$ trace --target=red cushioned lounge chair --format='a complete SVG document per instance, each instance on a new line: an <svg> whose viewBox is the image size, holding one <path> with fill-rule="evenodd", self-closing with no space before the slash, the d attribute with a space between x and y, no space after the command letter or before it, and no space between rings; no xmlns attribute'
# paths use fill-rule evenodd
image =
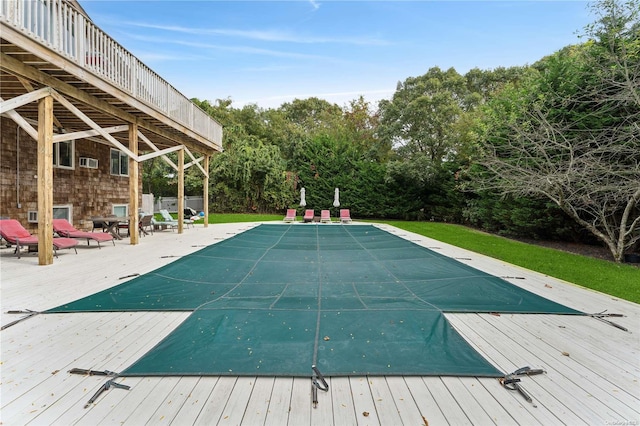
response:
<svg viewBox="0 0 640 426"><path fill-rule="evenodd" d="M30 234L17 220L10 219L0 220L0 235L8 242L16 246L15 252L20 259L20 249L23 247L27 247L38 246L38 237ZM53 238L54 253L56 257L58 257L57 252L58 249L74 248L77 254L75 247L78 243L77 240L69 238Z"/></svg>
<svg viewBox="0 0 640 426"><path fill-rule="evenodd" d="M321 214L320 221L322 223L331 223L330 211L328 210L321 210Z"/></svg>
<svg viewBox="0 0 640 426"><path fill-rule="evenodd" d="M340 219L342 223L351 223L352 220L350 214L350 210L348 209L341 209L340 212Z"/></svg>
<svg viewBox="0 0 640 426"><path fill-rule="evenodd" d="M65 219L53 219L53 228L56 233L62 237L78 239L87 239L87 245L89 245L91 239L97 242L99 248L101 248L100 243L102 242L111 241L115 247L114 237L109 233L101 233L87 232L78 230L70 223Z"/></svg>
<svg viewBox="0 0 640 426"><path fill-rule="evenodd" d="M287 223L294 222L296 218L296 210L294 209L287 209L287 211L285 216L283 219L284 222L289 222Z"/></svg>
<svg viewBox="0 0 640 426"><path fill-rule="evenodd" d="M303 221L306 222L312 222L314 218L315 213L314 210L310 209L309 209L307 210L306 210L304 215L303 217Z"/></svg>

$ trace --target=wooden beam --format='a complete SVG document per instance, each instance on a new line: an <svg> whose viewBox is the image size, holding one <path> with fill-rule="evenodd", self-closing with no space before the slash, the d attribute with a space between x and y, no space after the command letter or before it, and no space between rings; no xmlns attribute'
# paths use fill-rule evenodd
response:
<svg viewBox="0 0 640 426"><path fill-rule="evenodd" d="M182 233L184 226L184 150L180 150L178 153L178 233Z"/></svg>
<svg viewBox="0 0 640 426"><path fill-rule="evenodd" d="M52 91L51 95L60 103L71 112L79 118L86 124L93 129L98 132L98 134L104 138L121 151L131 158L137 161L137 155L114 138L110 134L106 132L96 123L79 109L60 94L55 91Z"/></svg>
<svg viewBox="0 0 640 426"><path fill-rule="evenodd" d="M176 135L165 130L160 127L116 107L109 103L71 85L55 78L4 53L0 53L0 64L3 69L17 76L26 78L52 88L60 93L78 100L100 111L129 123L136 123L140 127L166 138L187 146L195 151L212 153L221 149L203 138L193 134L192 138L198 140L198 144L187 138L176 139ZM185 135L194 133L181 126L181 130ZM98 87L108 93L113 87L109 85L106 87ZM80 68L79 73L87 76L87 71ZM98 78L91 78L91 84L97 84ZM25 42L31 42L28 38ZM136 105L141 102L136 101Z"/></svg>
<svg viewBox="0 0 640 426"><path fill-rule="evenodd" d="M199 167L203 173L204 171L204 170L200 164L203 160L203 157L199 157L201 158L193 159L195 160L188 162L190 163L185 163L185 169L187 169L194 165Z"/></svg>
<svg viewBox="0 0 640 426"><path fill-rule="evenodd" d="M0 114L10 111L14 110L19 107L39 100L45 97L50 96L51 92L51 87L45 87L38 90L31 92L26 93L22 95L0 102Z"/></svg>
<svg viewBox="0 0 640 426"><path fill-rule="evenodd" d="M145 154L141 156L138 157L138 161L141 162L160 156L164 156L169 153L181 150L184 147L181 145L173 147L164 149L165 150L159 150L152 153ZM169 160L169 162L175 166L175 164ZM177 170L177 165L176 168Z"/></svg>
<svg viewBox="0 0 640 426"><path fill-rule="evenodd" d="M203 182L203 196L204 218L204 227L207 228L208 226L209 204L208 205L209 187L209 173L206 173ZM205 154L204 159L204 166L205 170L209 171L209 166L210 156Z"/></svg>
<svg viewBox="0 0 640 426"><path fill-rule="evenodd" d="M36 90L29 80L26 79L20 76L15 76L18 80L28 92L32 92ZM60 123L54 115L53 120L54 124L57 128L61 128L62 127Z"/></svg>
<svg viewBox="0 0 640 426"><path fill-rule="evenodd" d="M139 163L134 158L130 157L129 160L129 222L130 244L136 246L139 242L138 224L139 218L138 210L139 188ZM138 146L138 129L136 124L129 124L129 148L137 158Z"/></svg>
<svg viewBox="0 0 640 426"><path fill-rule="evenodd" d="M39 100L38 107L38 119L37 156L37 195L38 217L38 257L39 265L49 265L53 263L53 225L52 225L53 213L53 99L50 95Z"/></svg>
<svg viewBox="0 0 640 426"><path fill-rule="evenodd" d="M7 116L15 122L30 136L37 141L38 139L38 131L26 120L15 111L11 110L6 112L5 115Z"/></svg>
<svg viewBox="0 0 640 426"><path fill-rule="evenodd" d="M97 130L87 130L85 131L80 131L60 134L56 134L53 138L54 143L65 141L81 139L85 139L91 137L100 135L100 132ZM119 126L114 126L106 128L102 128L102 132L103 131L110 134L119 132L128 131L129 127L128 125L123 125Z"/></svg>
<svg viewBox="0 0 640 426"><path fill-rule="evenodd" d="M206 176L208 175L208 171L207 171L199 164L203 159L203 157L196 159L194 155L185 147L185 150L187 154L192 160L189 164L184 167L186 168L195 165L200 169L202 173Z"/></svg>
<svg viewBox="0 0 640 426"><path fill-rule="evenodd" d="M150 148L156 152L160 152L161 150L152 143L145 135L140 132L139 133L139 138L143 140ZM162 157L164 161L168 163L173 169L177 171L178 170L178 166L165 155L162 156Z"/></svg>

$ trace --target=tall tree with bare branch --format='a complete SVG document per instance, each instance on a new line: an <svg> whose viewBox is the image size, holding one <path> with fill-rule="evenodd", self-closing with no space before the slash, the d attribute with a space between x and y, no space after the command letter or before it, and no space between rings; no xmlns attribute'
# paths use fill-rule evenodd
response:
<svg viewBox="0 0 640 426"><path fill-rule="evenodd" d="M640 238L640 1L603 0L592 7L598 19L585 29L586 43L568 47L540 61L518 84L507 87L487 105L482 122L479 162L489 171L479 176L478 187L496 189L505 194L547 197L609 248L615 261L620 262L625 252L635 245Z"/></svg>

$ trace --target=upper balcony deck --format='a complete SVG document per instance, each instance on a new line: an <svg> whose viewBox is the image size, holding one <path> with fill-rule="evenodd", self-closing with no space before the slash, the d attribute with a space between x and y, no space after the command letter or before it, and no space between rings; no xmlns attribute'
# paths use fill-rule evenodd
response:
<svg viewBox="0 0 640 426"><path fill-rule="evenodd" d="M96 26L87 16L66 0L2 0L0 4L0 93L4 101L45 86L50 86L63 93L83 112L102 127L119 125L132 120L153 133L154 142L158 147L183 144L202 152L222 151L222 126L214 120L166 81ZM78 119L61 108L53 113L63 128L82 128ZM37 117L37 106L33 104L21 106L20 114L27 119Z"/></svg>

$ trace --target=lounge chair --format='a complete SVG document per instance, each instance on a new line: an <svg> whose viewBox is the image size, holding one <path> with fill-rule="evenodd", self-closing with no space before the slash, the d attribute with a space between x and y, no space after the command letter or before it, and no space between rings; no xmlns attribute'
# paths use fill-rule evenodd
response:
<svg viewBox="0 0 640 426"><path fill-rule="evenodd" d="M30 234L17 220L11 219L6 219L4 220L0 220L0 234L7 242L16 246L15 252L20 259L20 252L22 247L38 247L38 237ZM77 251L75 247L78 243L77 239L67 238L53 238L53 245L55 257L58 257L57 250L60 249L74 248L77 255Z"/></svg>
<svg viewBox="0 0 640 426"><path fill-rule="evenodd" d="M352 221L350 214L350 210L348 209L341 209L340 212L340 219L341 223L351 223Z"/></svg>
<svg viewBox="0 0 640 426"><path fill-rule="evenodd" d="M331 223L331 219L330 212L329 210L321 210L321 214L320 221L322 223Z"/></svg>
<svg viewBox="0 0 640 426"><path fill-rule="evenodd" d="M296 216L296 210L294 209L287 209L287 211L285 217L284 216L283 221L288 223L293 222L295 222Z"/></svg>
<svg viewBox="0 0 640 426"><path fill-rule="evenodd" d="M153 229L154 227L152 223L153 215L154 214L142 214L139 219L139 234L142 235L148 235L149 233L153 234Z"/></svg>
<svg viewBox="0 0 640 426"><path fill-rule="evenodd" d="M177 225L178 221L172 217L166 209L164 209L159 211L162 217L163 221L168 222L175 222L177 227ZM184 224L189 225L194 226L194 222L190 219L184 218L183 221Z"/></svg>
<svg viewBox="0 0 640 426"><path fill-rule="evenodd" d="M311 222L314 220L315 211L311 209L306 209L303 218L304 223Z"/></svg>
<svg viewBox="0 0 640 426"><path fill-rule="evenodd" d="M109 233L98 233L81 231L73 227L74 226L65 219L53 219L53 229L59 236L68 238L81 239L87 239L87 245L89 245L91 239L97 242L99 248L101 248L100 243L102 242L111 241L115 247L115 242L113 236Z"/></svg>
<svg viewBox="0 0 640 426"><path fill-rule="evenodd" d="M158 230L159 229L164 229L169 228L172 230L176 229L178 226L178 221L175 219L171 218L171 220L166 220L163 218L162 220L158 220L153 217L150 219L154 229Z"/></svg>

